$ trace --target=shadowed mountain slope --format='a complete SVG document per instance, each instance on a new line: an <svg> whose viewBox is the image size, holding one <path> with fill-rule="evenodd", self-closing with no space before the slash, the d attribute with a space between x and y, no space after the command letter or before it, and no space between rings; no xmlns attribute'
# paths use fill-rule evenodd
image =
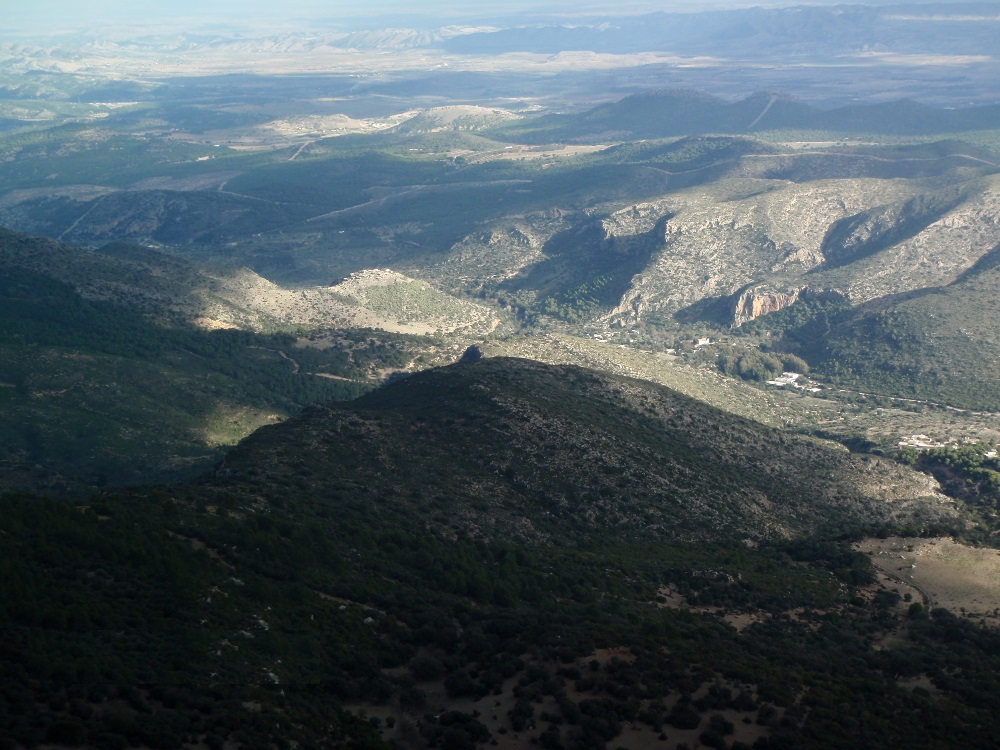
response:
<svg viewBox="0 0 1000 750"><path fill-rule="evenodd" d="M278 285L246 268L197 263L150 248L128 243L109 243L98 249L85 249L47 239L13 232L0 227L0 268L27 269L71 285L85 298L133 307L152 315L195 324L203 328L233 328L256 331L299 331L331 328L381 328L419 334L439 329L448 332L468 326L491 330L495 322L494 314L479 306L453 298L411 278L387 271L363 271L335 284L293 289Z"/></svg>
<svg viewBox="0 0 1000 750"><path fill-rule="evenodd" d="M986 748L995 732L997 633L940 610L907 609L899 594L876 588L870 562L842 538L863 525L961 527L963 517L913 473L728 416L661 388L577 368L506 359L488 359L426 371L348 404L317 407L248 438L203 483L104 491L81 506L42 498L0 496L0 732L13 746L180 747L192 736L210 747L285 745L380 750L402 746L519 750L544 730L547 746L596 750L618 737L722 742L735 728L713 715L723 709L760 739L759 748L919 747L922 732L938 747ZM846 711L881 729L887 742L868 744L869 731L843 720ZM898 680L930 680L942 698L923 696ZM906 628L896 649L882 649L888 628ZM840 540L800 537L823 527Z"/></svg>
<svg viewBox="0 0 1000 750"><path fill-rule="evenodd" d="M994 411L1000 409L1000 390L996 377L1000 363L1000 348L995 335L1000 318L995 303L1000 277L1000 245L989 252L954 282L873 300L855 309L841 312L825 335L814 336L816 326L812 322L785 337L791 348L801 351L815 367L859 389L949 404L953 406Z"/></svg>
<svg viewBox="0 0 1000 750"><path fill-rule="evenodd" d="M554 367L526 360L498 358L454 365L416 375L350 403L312 407L288 423L259 430L228 456L211 481L270 496L309 496L370 506L379 513L408 516L447 532L524 540L565 540L598 530L628 537L693 540L713 538L759 539L881 523L919 524L951 517L953 511L923 478L871 457L856 457L811 440L786 434L732 416L658 386L572 367Z"/></svg>
<svg viewBox="0 0 1000 750"><path fill-rule="evenodd" d="M262 333L260 329L281 328L283 319L299 330L309 318L327 326L339 321L358 326L395 323L402 329L429 319L442 327L450 317L468 324L472 307L395 273L359 275L334 289L292 290L279 287L244 269L215 270L142 247L116 244L94 252L0 229L0 491L17 488L69 493L107 483L162 481L200 474L213 464L222 445L231 445L263 423L275 421L308 403L356 396L377 384L386 370L408 366L424 339L368 330L338 330L337 339L316 347L289 333Z"/></svg>

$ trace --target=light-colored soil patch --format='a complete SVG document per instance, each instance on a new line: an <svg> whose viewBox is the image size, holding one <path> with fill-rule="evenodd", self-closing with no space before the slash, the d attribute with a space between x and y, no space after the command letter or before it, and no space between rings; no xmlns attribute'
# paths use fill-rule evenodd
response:
<svg viewBox="0 0 1000 750"><path fill-rule="evenodd" d="M485 333L491 332L499 322L492 311L482 306L450 296L435 289L425 282L412 279L388 269L371 269L352 274L331 289L332 293L359 305L352 313L358 320L352 327L379 327L385 330L399 333L428 334L436 332L449 333L461 329L476 328Z"/></svg>
<svg viewBox="0 0 1000 750"><path fill-rule="evenodd" d="M290 51L287 46L269 47L256 41L248 44L240 40L234 43L203 48L196 56L187 49L175 50L159 47L140 49L93 50L73 60L47 58L51 69L66 73L75 73L85 70L113 70L122 78L137 78L238 73L265 75L324 73L372 75L414 70L423 72L442 67L455 71L546 73L610 70L656 64L678 63L684 67L717 67L719 62L711 58L683 58L659 52L642 52L627 54L605 54L586 51L572 51L553 54L519 52L496 55L448 55L424 49L394 49L391 55L382 50L347 49L324 45L310 45L311 49L300 48Z"/></svg>
<svg viewBox="0 0 1000 750"><path fill-rule="evenodd" d="M181 178L166 176L150 177L132 185L132 190L160 190L183 191L197 191L213 189L219 189L229 180L242 173L235 171L225 171L191 176ZM207 159L210 157L200 157L198 161Z"/></svg>
<svg viewBox="0 0 1000 750"><path fill-rule="evenodd" d="M929 598L920 587L909 580L895 575L891 575L879 569L877 573L875 585L862 589L862 596L871 602L877 591L882 590L898 593L902 598L897 608L900 615L914 602L927 604ZM887 645L887 641L883 641L883 645Z"/></svg>
<svg viewBox="0 0 1000 750"><path fill-rule="evenodd" d="M263 410L248 406L220 403L205 419L204 424L195 431L197 436L206 446L215 447L234 445L260 427L281 421L285 415L268 410Z"/></svg>
<svg viewBox="0 0 1000 750"><path fill-rule="evenodd" d="M717 616L724 622L740 632L754 624L768 621L772 617L771 613L764 611L742 612L734 612L726 608L712 605L692 605L674 586L666 585L660 587L655 605L661 608L681 609L700 614ZM796 622L804 622L807 611L803 607L784 611L783 615ZM816 610L822 615L827 610Z"/></svg>
<svg viewBox="0 0 1000 750"><path fill-rule="evenodd" d="M959 543L950 538L925 539L892 537L884 540L868 539L857 546L859 550L869 554L873 562L892 583L900 584L900 592L904 594L903 587L912 587L927 598L931 607L941 607L1000 627L1000 551L989 548L978 548Z"/></svg>
<svg viewBox="0 0 1000 750"><path fill-rule="evenodd" d="M103 186L79 184L75 185L58 186L50 188L37 188L10 190L0 197L0 208L15 206L21 203L46 198L65 198L82 202L90 201L117 191L116 189Z"/></svg>
<svg viewBox="0 0 1000 750"><path fill-rule="evenodd" d="M830 148L839 145L839 142L835 141L784 141L779 144L789 149L800 150L819 148Z"/></svg>
<svg viewBox="0 0 1000 750"><path fill-rule="evenodd" d="M932 680L926 675L921 675L913 678L901 679L897 680L897 685L905 689L911 690L918 689L922 689L934 696L942 695L942 691L934 685Z"/></svg>
<svg viewBox="0 0 1000 750"><path fill-rule="evenodd" d="M737 630L741 632L752 625L757 623L766 621L770 617L763 613L734 613L723 616L723 620Z"/></svg>
<svg viewBox="0 0 1000 750"><path fill-rule="evenodd" d="M194 318L191 322L196 326L204 330L232 330L238 327L232 323L221 321L207 317L201 316Z"/></svg>
<svg viewBox="0 0 1000 750"><path fill-rule="evenodd" d="M305 115L275 120L260 126L258 129L287 137L306 136L326 137L351 134L376 132L394 127L419 115L419 110L410 110L381 118L355 118L342 114L316 115Z"/></svg>
<svg viewBox="0 0 1000 750"><path fill-rule="evenodd" d="M609 145L553 145L537 146L511 145L500 151L493 151L471 156L469 152L453 152L457 155L466 155L468 161L475 163L500 160L525 161L530 161L571 157L590 154L607 149Z"/></svg>

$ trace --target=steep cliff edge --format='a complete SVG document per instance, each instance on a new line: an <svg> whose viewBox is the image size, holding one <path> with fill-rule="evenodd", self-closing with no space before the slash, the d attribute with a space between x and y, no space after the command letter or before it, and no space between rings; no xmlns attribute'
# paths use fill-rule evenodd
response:
<svg viewBox="0 0 1000 750"><path fill-rule="evenodd" d="M817 301L846 301L847 297L838 289L818 289L807 286L778 291L766 286L755 286L744 290L736 295L732 307L732 325L737 327L766 315L782 310L800 300Z"/></svg>

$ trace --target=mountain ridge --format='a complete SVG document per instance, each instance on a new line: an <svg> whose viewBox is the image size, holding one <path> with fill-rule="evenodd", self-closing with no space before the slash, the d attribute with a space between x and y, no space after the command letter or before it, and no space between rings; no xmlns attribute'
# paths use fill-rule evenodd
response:
<svg viewBox="0 0 1000 750"><path fill-rule="evenodd" d="M124 242L110 243L98 249L83 249L46 238L27 235L0 227L0 266L28 268L73 285L86 298L136 306L146 312L209 329L232 328L262 332L319 330L333 327L382 329L417 334L466 329L482 333L494 329L501 321L492 311L433 289L428 284L388 270L364 269L331 285L293 289L274 283L247 268L201 264L154 249Z"/></svg>
<svg viewBox="0 0 1000 750"><path fill-rule="evenodd" d="M832 109L822 109L779 93L759 92L740 100L730 101L702 92L683 89L664 89L633 94L611 103L603 104L579 114L553 114L494 128L490 132L499 137L509 136L523 142L544 143L563 141L587 143L605 141L610 133L617 133L620 140L660 138L710 134L749 134L757 131L789 129L892 135L925 135L987 129L992 127L1000 115L1000 104L961 108L941 108L906 99L884 103L842 106Z"/></svg>
<svg viewBox="0 0 1000 750"><path fill-rule="evenodd" d="M256 478L263 478L272 496L278 487L294 488L305 480L316 498L351 495L358 504L374 503L382 512L409 514L436 507L445 532L497 538L553 542L584 530L602 528L638 538L701 540L717 537L757 540L814 532L821 528L886 523L933 524L954 515L949 503L924 479L874 457L855 457L814 440L777 431L721 412L661 386L570 366L551 366L528 360L489 358L421 372L386 386L354 402L312 407L290 421L261 429L228 454L209 482L254 489Z"/></svg>

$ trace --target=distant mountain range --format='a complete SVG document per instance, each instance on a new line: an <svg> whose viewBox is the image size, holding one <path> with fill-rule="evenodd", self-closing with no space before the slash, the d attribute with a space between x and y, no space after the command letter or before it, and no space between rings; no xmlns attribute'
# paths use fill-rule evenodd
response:
<svg viewBox="0 0 1000 750"><path fill-rule="evenodd" d="M758 93L736 102L730 102L704 93L685 90L665 90L631 95L616 102L600 106L581 114L545 116L504 126L493 132L502 137L505 131L521 142L549 143L562 141L579 142L601 142L703 134L741 134L774 130L812 130L849 134L924 135L993 129L1000 120L1000 104L996 105L950 109L930 106L907 100L878 104L847 106L831 109L820 109L781 94Z"/></svg>
<svg viewBox="0 0 1000 750"><path fill-rule="evenodd" d="M830 7L814 5L793 5L785 8L759 7L687 12L668 12L627 17L600 17L558 25L531 25L458 35L444 41L445 50L467 54L499 54L519 51L550 55L570 49L617 54L656 50L684 55L729 58L761 58L796 57L804 60L845 55L888 53L930 55L994 55L998 17L996 4L984 2L974 3L930 3L886 5L840 4Z"/></svg>
<svg viewBox="0 0 1000 750"><path fill-rule="evenodd" d="M26 79L32 71L89 80L98 101L135 101L136 84L161 86L173 75L303 73L354 76L363 87L388 91L403 78L415 89L428 88L439 98L458 94L463 102L492 106L512 99L579 107L581 91L606 99L667 84L703 88L734 97L755 90L779 89L818 101L880 101L901 96L959 105L971 102L996 103L1000 97L995 49L998 22L995 4L986 2L932 2L915 4L818 4L690 10L636 14L538 15L513 13L485 18L476 8L434 23L425 18L369 17L362 26L345 24L345 19L318 19L304 28L283 23L278 27L159 27L152 21L141 33L113 27L89 28L80 23L74 32L48 36L42 31L0 45L0 91L24 100L31 91L52 93L48 85ZM479 76L480 86L467 86L462 77Z"/></svg>
<svg viewBox="0 0 1000 750"><path fill-rule="evenodd" d="M262 34L260 28L244 28L236 24L231 32L221 31L218 23L206 28L160 33L152 22L141 37L128 37L119 29L90 29L71 34L61 30L60 41L112 51L117 47L136 46L167 52L217 50L273 51L291 53L329 48L398 50L407 48L440 49L456 54L493 55L516 52L551 54L567 51L588 51L610 55L654 51L691 56L713 56L723 58L770 58L794 56L804 59L845 55L888 53L930 55L992 55L997 9L991 2L923 2L910 4L829 3L825 4L787 4L783 7L744 7L621 14L612 12L539 16L514 12L485 19L477 9L456 13L453 23L430 29L429 18L408 26L405 19L385 18L392 25L379 29L379 19L369 18L364 28L344 28L345 22L316 20L309 31ZM31 51L31 36L14 49L24 52Z"/></svg>

